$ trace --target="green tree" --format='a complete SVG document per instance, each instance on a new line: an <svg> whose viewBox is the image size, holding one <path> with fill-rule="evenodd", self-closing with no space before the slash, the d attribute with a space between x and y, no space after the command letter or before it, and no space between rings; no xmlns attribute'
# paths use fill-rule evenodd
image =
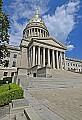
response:
<svg viewBox="0 0 82 120"><path fill-rule="evenodd" d="M4 1L0 0L0 59L3 59L5 56L6 58L6 56L8 52L7 48L7 44L9 44L9 35L8 30L10 27L10 20L8 18L8 14L4 13L2 8L3 6L3 2Z"/></svg>

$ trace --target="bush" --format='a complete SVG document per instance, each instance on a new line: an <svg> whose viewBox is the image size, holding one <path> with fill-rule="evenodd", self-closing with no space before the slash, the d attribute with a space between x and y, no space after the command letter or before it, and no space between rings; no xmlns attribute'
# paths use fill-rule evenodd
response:
<svg viewBox="0 0 82 120"><path fill-rule="evenodd" d="M4 85L0 86L0 94L3 92L5 92L9 90L9 85L5 84L7 85Z"/></svg>
<svg viewBox="0 0 82 120"><path fill-rule="evenodd" d="M12 100L19 99L23 98L23 93L24 92L22 88L15 84L7 84L7 85L4 85L0 87L0 106L7 104L12 101ZM3 93L2 90L3 90ZM4 90L3 90L4 89Z"/></svg>

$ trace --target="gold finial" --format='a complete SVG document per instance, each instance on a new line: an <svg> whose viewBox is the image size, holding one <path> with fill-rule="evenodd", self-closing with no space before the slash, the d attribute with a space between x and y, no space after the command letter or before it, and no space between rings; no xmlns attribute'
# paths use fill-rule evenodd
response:
<svg viewBox="0 0 82 120"><path fill-rule="evenodd" d="M36 10L35 17L38 18L39 17L38 8L36 8Z"/></svg>

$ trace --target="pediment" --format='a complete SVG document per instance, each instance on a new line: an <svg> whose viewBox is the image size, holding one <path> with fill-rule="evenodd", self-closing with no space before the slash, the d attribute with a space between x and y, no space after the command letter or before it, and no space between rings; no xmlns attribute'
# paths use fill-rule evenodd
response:
<svg viewBox="0 0 82 120"><path fill-rule="evenodd" d="M49 39L39 39L35 41L40 42L44 44L48 44L47 45L56 47L66 49L66 46L61 43L58 41L52 38L47 38Z"/></svg>

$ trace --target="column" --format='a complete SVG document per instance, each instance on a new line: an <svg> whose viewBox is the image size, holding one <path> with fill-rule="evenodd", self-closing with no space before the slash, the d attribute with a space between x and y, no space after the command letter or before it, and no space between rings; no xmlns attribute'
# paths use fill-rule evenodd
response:
<svg viewBox="0 0 82 120"><path fill-rule="evenodd" d="M33 66L35 66L35 46L33 46Z"/></svg>
<svg viewBox="0 0 82 120"><path fill-rule="evenodd" d="M29 36L31 36L31 29L29 29Z"/></svg>
<svg viewBox="0 0 82 120"><path fill-rule="evenodd" d="M38 64L37 59L37 47L36 49L36 53L35 51L36 55L36 66Z"/></svg>
<svg viewBox="0 0 82 120"><path fill-rule="evenodd" d="M44 30L42 28L42 37L44 37Z"/></svg>
<svg viewBox="0 0 82 120"><path fill-rule="evenodd" d="M64 55L64 69L66 69L66 61L65 52Z"/></svg>
<svg viewBox="0 0 82 120"><path fill-rule="evenodd" d="M38 65L40 65L40 47L38 47Z"/></svg>
<svg viewBox="0 0 82 120"><path fill-rule="evenodd" d="M39 37L39 29L37 27L37 34Z"/></svg>
<svg viewBox="0 0 82 120"><path fill-rule="evenodd" d="M55 57L54 50L52 50L52 59L53 67L55 70Z"/></svg>
<svg viewBox="0 0 82 120"><path fill-rule="evenodd" d="M29 50L29 67L31 67L31 61L30 63L31 58L30 49Z"/></svg>
<svg viewBox="0 0 82 120"><path fill-rule="evenodd" d="M40 31L40 37L42 37L41 34L41 28Z"/></svg>
<svg viewBox="0 0 82 120"><path fill-rule="evenodd" d="M45 48L43 48L43 67L45 67Z"/></svg>
<svg viewBox="0 0 82 120"><path fill-rule="evenodd" d="M35 36L37 36L37 28L35 28Z"/></svg>
<svg viewBox="0 0 82 120"><path fill-rule="evenodd" d="M31 58L30 62L31 64L31 68L32 66L32 61L33 63L32 58L32 48L30 49L31 51L30 50L31 54L31 56L30 54Z"/></svg>
<svg viewBox="0 0 82 120"><path fill-rule="evenodd" d="M28 31L28 36L30 36L30 28Z"/></svg>
<svg viewBox="0 0 82 120"><path fill-rule="evenodd" d="M48 65L50 68L50 50L48 48Z"/></svg>
<svg viewBox="0 0 82 120"><path fill-rule="evenodd" d="M56 59L57 69L59 69L59 64L58 55L58 51L56 51Z"/></svg>
<svg viewBox="0 0 82 120"><path fill-rule="evenodd" d="M43 58L42 53L43 55L42 51L42 47L41 49L40 52L40 63L42 67L43 63Z"/></svg>
<svg viewBox="0 0 82 120"><path fill-rule="evenodd" d="M63 69L62 64L62 52L60 52L60 69L62 70Z"/></svg>
<svg viewBox="0 0 82 120"><path fill-rule="evenodd" d="M47 36L47 31L46 33L46 38Z"/></svg>

